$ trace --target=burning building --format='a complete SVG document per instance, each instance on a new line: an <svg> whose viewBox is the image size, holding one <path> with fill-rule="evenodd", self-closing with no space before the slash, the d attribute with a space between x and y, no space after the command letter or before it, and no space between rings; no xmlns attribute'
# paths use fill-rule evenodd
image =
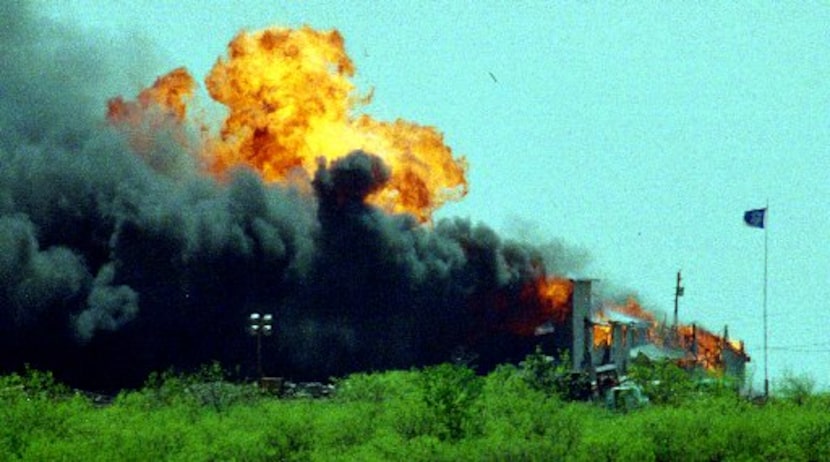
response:
<svg viewBox="0 0 830 462"><path fill-rule="evenodd" d="M658 322L654 314L644 309L632 298L622 305L608 302L594 302L592 296L592 279L571 280L573 288L565 318L551 328L540 331L540 335L554 335L553 350L569 350L574 370L592 373L596 368L613 365L619 373L625 373L631 361L641 356L651 361L670 360L688 369L700 369L719 374L724 374L742 379L745 374L745 364L750 361L742 342L730 341L727 332L719 336L695 325L666 326Z"/></svg>
<svg viewBox="0 0 830 462"><path fill-rule="evenodd" d="M432 213L445 202L462 198L467 191L465 159L452 152L437 129L403 120L380 121L356 111L369 103L372 95L357 95L350 79L355 70L338 31L275 29L237 35L204 81L210 96L228 110L218 130L192 117L190 105L198 82L184 69L172 70L133 98L114 97L104 108L90 103L107 71L88 59L90 55L107 56L108 50L89 51L88 41L69 30L58 36L24 4L13 4L0 19L0 55L11 71L1 74L0 129L0 370L9 371L26 364L54 371L60 379L85 387L139 386L150 371L195 367L214 360L253 373L252 343L244 324L251 312L274 313L274 335L262 345L263 372L320 379L360 370L408 367L446 361L459 346L479 353L484 364L519 359L540 339L533 334L552 330L556 345L572 349L577 366L620 357L640 338L639 328L612 316L595 323L589 286L555 276L568 271L552 262L538 246L503 239L487 226L462 219L432 220ZM613 353L597 354L598 325L621 331L606 345Z"/></svg>

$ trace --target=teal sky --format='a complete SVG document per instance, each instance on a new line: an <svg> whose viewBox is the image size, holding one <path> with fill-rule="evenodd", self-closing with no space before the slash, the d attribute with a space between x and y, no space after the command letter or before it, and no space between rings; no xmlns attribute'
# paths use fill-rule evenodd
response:
<svg viewBox="0 0 830 462"><path fill-rule="evenodd" d="M362 91L375 87L375 100L365 111L384 121L399 117L440 128L454 152L469 159L470 194L460 202L443 207L438 217L461 216L486 223L507 236L525 236L542 241L558 240L590 254L591 262L572 276L595 276L606 289L636 292L646 307L671 313L676 270L682 269L686 293L680 304L680 318L719 332L728 323L730 336L746 340L756 385L763 379L762 316L764 232L742 225L743 211L769 204L769 365L773 386L785 371L811 375L822 386L830 385L830 181L830 5L818 2L760 2L693 4L682 2L352 2L333 5L328 2L200 1L157 2L72 0L45 5L43 12L114 47L130 65L113 71L116 81L102 82L102 101L115 94L133 95L159 75L183 64L200 81L237 31L276 25L340 29L357 68L357 82Z"/></svg>

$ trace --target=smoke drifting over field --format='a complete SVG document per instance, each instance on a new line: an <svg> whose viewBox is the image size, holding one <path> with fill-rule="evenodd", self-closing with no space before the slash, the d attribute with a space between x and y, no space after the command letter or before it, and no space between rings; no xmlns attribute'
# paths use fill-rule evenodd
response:
<svg viewBox="0 0 830 462"><path fill-rule="evenodd" d="M266 373L323 377L357 370L402 367L446 360L457 346L492 352L499 336L510 335L516 325L534 322L549 302L536 295L536 285L547 278L544 250L504 240L487 227L458 218L424 226L414 215L385 212L365 200L390 182L396 173L382 158L358 149L335 160L320 160L315 172L299 173L296 183L266 183L261 173L239 166L220 179L205 173L175 130L157 129L138 156L135 133L105 122L94 91L107 73L88 58L108 55L88 38L32 16L25 8L11 3L0 18L0 172L0 370L12 370L25 363L55 371L60 378L81 385L107 387L139 384L150 371L173 367L190 368L216 359L252 374L253 340L244 332L247 315L253 311L274 313L276 334L264 344Z"/></svg>

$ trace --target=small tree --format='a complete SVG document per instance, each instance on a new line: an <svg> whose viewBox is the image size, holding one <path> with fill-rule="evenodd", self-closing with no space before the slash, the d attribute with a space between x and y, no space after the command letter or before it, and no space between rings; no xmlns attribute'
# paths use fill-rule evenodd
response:
<svg viewBox="0 0 830 462"><path fill-rule="evenodd" d="M815 389L816 383L814 378L806 374L800 375L796 375L791 371L785 371L782 379L776 390L778 396L795 404L800 405L806 404L812 397Z"/></svg>
<svg viewBox="0 0 830 462"><path fill-rule="evenodd" d="M557 361L544 354L538 345L535 351L527 356L520 364L520 373L523 379L534 389L549 395L557 395L560 399L580 400L589 397L582 391L591 387L587 375L572 373L569 366L571 362L569 352L564 350Z"/></svg>
<svg viewBox="0 0 830 462"><path fill-rule="evenodd" d="M430 411L434 424L432 431L437 437L443 440L457 440L463 438L466 432L472 424L473 405L481 393L483 383L481 378L477 376L473 370L465 366L450 364L442 364L424 369L421 376L421 385L424 401Z"/></svg>
<svg viewBox="0 0 830 462"><path fill-rule="evenodd" d="M557 391L559 371L552 357L545 355L542 351L540 346L537 346L534 352L526 356L524 360L519 363L520 369L520 373L524 380L533 388L548 394L554 391Z"/></svg>
<svg viewBox="0 0 830 462"><path fill-rule="evenodd" d="M668 404L675 405L680 404L688 398L694 391L695 385L689 373L670 360L651 361L645 360L637 360L632 363L629 369L629 377L637 383L648 397L650 401L656 404Z"/></svg>

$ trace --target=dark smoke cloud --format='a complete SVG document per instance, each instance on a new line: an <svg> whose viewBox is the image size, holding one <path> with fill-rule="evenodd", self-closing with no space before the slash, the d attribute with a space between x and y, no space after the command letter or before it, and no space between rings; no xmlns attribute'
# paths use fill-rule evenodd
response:
<svg viewBox="0 0 830 462"><path fill-rule="evenodd" d="M95 99L93 83L101 81L106 74L89 58L98 54L92 38L79 35L64 25L35 17L31 2L12 0L0 5L0 60L3 70L0 80L0 96L3 110L0 114L0 147L7 149L23 141L33 143L58 142L65 145L76 144L85 137L93 126L92 111Z"/></svg>
<svg viewBox="0 0 830 462"><path fill-rule="evenodd" d="M127 322L133 319L138 313L138 294L128 286L124 285L114 286L112 284L115 275L114 264L107 264L102 266L89 292L86 309L76 316L73 321L76 331L81 340L87 340L91 339L96 330L104 330L115 331Z"/></svg>
<svg viewBox="0 0 830 462"><path fill-rule="evenodd" d="M534 247L541 253L547 269L557 274L576 278L587 277L588 268L592 262L590 252L586 249L566 243L559 239L552 239L544 233L538 223L519 216L512 216L507 226L506 234L512 236L518 241Z"/></svg>
<svg viewBox="0 0 830 462"><path fill-rule="evenodd" d="M4 251L0 259L0 278L4 283L3 300L7 310L7 322L20 327L34 325L40 317L47 316L49 310L56 309L77 297L90 277L81 258L70 250L62 247L54 247L44 251L40 249L36 239L34 225L24 216L2 216L0 220L0 247Z"/></svg>
<svg viewBox="0 0 830 462"><path fill-rule="evenodd" d="M34 16L20 3L5 3L0 18L0 56L4 70L0 77L0 370L12 370L26 363L55 371L59 378L81 386L112 387L139 385L150 371L172 367L191 368L215 359L253 375L253 340L244 332L247 315L253 311L274 313L276 335L265 343L266 373L322 378L358 370L404 367L447 360L458 346L475 349L483 362L505 359L511 352L501 325L517 308L523 288L545 272L543 250L503 239L487 227L461 219L442 220L433 226L421 226L411 216L386 214L364 203L365 197L389 180L390 171L377 156L358 151L328 165L321 162L313 180L313 196L282 186L266 185L255 173L240 169L222 184L200 175L188 154L160 134L152 152L142 158L132 153L124 136L102 122L96 80L107 76L88 57L107 54L83 36Z"/></svg>

